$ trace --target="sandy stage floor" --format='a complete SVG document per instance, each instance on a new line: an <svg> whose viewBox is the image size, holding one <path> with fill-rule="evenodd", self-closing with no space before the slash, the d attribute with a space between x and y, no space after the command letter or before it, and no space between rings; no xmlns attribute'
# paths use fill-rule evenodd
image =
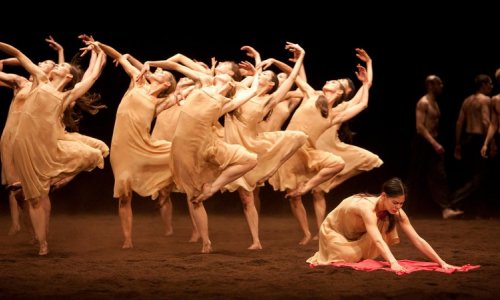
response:
<svg viewBox="0 0 500 300"><path fill-rule="evenodd" d="M498 279L500 275L500 219L481 219L443 220L433 217L413 219L413 223L418 232L429 242L446 261L455 265L478 264L482 268L465 273L447 274L432 272L416 272L402 277L383 270L369 273L345 268L320 267L312 269L304 261L317 250L317 241L303 247L297 244L301 237L296 223L291 214L264 214L261 218L261 237L264 249L260 251L249 251L250 238L243 215L236 213L222 214L209 212L211 238L215 252L208 255L200 254L201 244L187 243L190 233L190 221L185 213L175 215L175 234L169 237L164 237L160 218L153 210L137 213L134 220L134 250L121 250L121 234L118 216L111 214L68 214L53 213L49 243L51 253L46 257L38 257L36 247L29 243L30 236L25 229L13 237L7 235L9 217L4 206L0 216L0 267L0 299L186 299L196 298L211 299L259 299L300 299L304 298L325 299L339 298L348 299L368 298L443 299L497 298L500 291ZM397 259L426 260L403 236L402 243L392 248Z"/></svg>

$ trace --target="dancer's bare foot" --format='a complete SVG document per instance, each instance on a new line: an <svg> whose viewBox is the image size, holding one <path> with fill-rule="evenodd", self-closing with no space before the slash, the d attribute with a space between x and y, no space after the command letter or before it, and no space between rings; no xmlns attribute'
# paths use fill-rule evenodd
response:
<svg viewBox="0 0 500 300"><path fill-rule="evenodd" d="M312 240L316 240L314 241L319 240L319 236L317 233L312 239Z"/></svg>
<svg viewBox="0 0 500 300"><path fill-rule="evenodd" d="M209 243L203 244L202 250L201 253L207 254L212 252L213 250L211 246L211 245L210 241Z"/></svg>
<svg viewBox="0 0 500 300"><path fill-rule="evenodd" d="M21 229L20 225L18 224L14 225L11 225L10 230L9 228L8 235L11 236L12 236L18 233Z"/></svg>
<svg viewBox="0 0 500 300"><path fill-rule="evenodd" d="M262 247L260 241L255 243L254 243L247 248L249 250L262 250Z"/></svg>
<svg viewBox="0 0 500 300"><path fill-rule="evenodd" d="M133 248L133 244L131 240L128 240L124 241L122 248L123 249L131 249Z"/></svg>
<svg viewBox="0 0 500 300"><path fill-rule="evenodd" d="M41 256L47 255L49 252L48 247L48 243L46 242L42 242L44 243L40 243L40 246L38 255Z"/></svg>
<svg viewBox="0 0 500 300"><path fill-rule="evenodd" d="M170 229L166 229L165 234L165 236L172 236L173 234L173 230L171 227Z"/></svg>
<svg viewBox="0 0 500 300"><path fill-rule="evenodd" d="M307 245L311 240L311 235L309 234L305 236L304 237L299 243L299 245Z"/></svg>
<svg viewBox="0 0 500 300"><path fill-rule="evenodd" d="M194 243L198 242L201 236L200 235L198 232L193 232L191 235L190 239L187 241L190 243Z"/></svg>
<svg viewBox="0 0 500 300"><path fill-rule="evenodd" d="M203 185L201 193L195 198L191 201L194 203L201 203L201 202L206 200L211 196L213 195L212 190L211 192L212 186L210 183L207 183L203 184Z"/></svg>

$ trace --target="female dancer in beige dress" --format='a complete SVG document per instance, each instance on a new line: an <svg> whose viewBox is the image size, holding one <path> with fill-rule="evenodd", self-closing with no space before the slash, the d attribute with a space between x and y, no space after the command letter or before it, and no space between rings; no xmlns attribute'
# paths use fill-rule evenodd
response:
<svg viewBox="0 0 500 300"><path fill-rule="evenodd" d="M252 243L248 249L253 250L262 249L258 232L258 214L254 202L253 191L258 185L262 185L292 154L306 142L307 135L301 131L295 131L289 130L285 131L259 132L258 125L264 118L285 96L291 87L302 65L305 52L298 44L287 43L287 48L298 58L290 75L282 85L278 85L278 80L274 72L267 70L260 75L257 92L255 96L235 110L225 115L225 120L224 124L226 141L233 144L239 144L258 155L256 167L223 188L230 191L238 190L244 208L244 212L252 237ZM258 57L258 53L250 47L246 47L253 50L253 56Z"/></svg>
<svg viewBox="0 0 500 300"><path fill-rule="evenodd" d="M27 210L27 205L24 201L21 189L21 184L18 176L14 168L11 145L12 145L12 138L15 132L23 106L31 88L31 81L22 76L2 72L2 65L20 65L19 59L14 58L11 58L0 61L0 81L7 87L12 88L14 95L9 110L0 141L0 147L2 166L2 184L7 186L11 219L11 225L8 234L13 235L20 231L21 227L20 221L21 217L21 209L20 204L25 205ZM50 35L46 40L51 48L55 49L58 53L59 62L64 62L64 51L61 45L56 42ZM38 64L42 71L47 74L55 67L56 63L51 60L45 60ZM25 218L25 224L30 226L28 218Z"/></svg>
<svg viewBox="0 0 500 300"><path fill-rule="evenodd" d="M327 193L348 179L364 171L368 171L381 166L383 162L377 155L369 151L359 147L342 142L339 138L339 129L343 123L339 123L326 130L319 138L316 143L317 149L328 151L343 158L345 164L343 170L329 180L323 183L313 190L314 207L318 208L315 212L318 229L323 221L326 214L326 208L325 193ZM373 68L371 59L364 49L356 48L357 57L366 63L368 83L371 85L373 81ZM358 93L350 101L337 102L334 107L352 106L357 104L362 99ZM358 114L350 116L347 121Z"/></svg>
<svg viewBox="0 0 500 300"><path fill-rule="evenodd" d="M369 85L365 68L358 65L357 77L363 84L360 90L361 101L355 105L341 108L332 108L334 103L346 95L344 86L349 81L345 79L327 81L323 87L323 91L316 91L301 78L297 77L296 82L298 86L305 94L301 104L292 117L286 130L303 130L309 137L308 142L287 161L282 166L275 175L269 181L275 190L286 191L290 201L292 211L305 235L299 244L304 245L310 241L311 235L308 224L306 211L302 203L301 196L339 173L344 168L344 162L342 158L329 152L317 149L316 144L317 139L330 127L343 122L363 109L367 106Z"/></svg>
<svg viewBox="0 0 500 300"><path fill-rule="evenodd" d="M178 105L174 105L158 113L156 118L155 125L152 131L151 136L153 140L166 140L171 142L174 134L182 107L185 104L186 98L195 87L195 83L187 77L180 78L176 87L175 95L177 96ZM172 217L172 212L173 208L171 200L170 193L166 193L160 192L158 200L160 206L164 207L161 211L163 219L165 223L165 235L169 236L173 234ZM200 235L197 229L196 224L192 215L193 205L191 201L187 200L187 203L192 223L192 233L189 242L195 242L199 240ZM183 192L174 187L171 192Z"/></svg>
<svg viewBox="0 0 500 300"><path fill-rule="evenodd" d="M80 81L81 73L76 67L66 63L56 66L48 75L38 66L17 49L5 43L0 43L0 50L17 58L21 64L33 77L32 88L20 116L18 126L12 144L14 165L20 179L25 199L29 201L29 212L36 236L40 246L39 255L44 255L48 254L47 233L48 216L47 212L50 208L50 201L48 197L51 182L76 174L84 170L89 171L97 166L102 168L104 163L102 152L78 141L65 139L65 132L61 120L63 112L86 94L98 77L105 61L105 56L100 50L96 65L89 76Z"/></svg>
<svg viewBox="0 0 500 300"><path fill-rule="evenodd" d="M322 224L319 233L319 251L307 260L308 264L323 265L333 262L358 262L365 259L373 259L381 255L390 265L391 269L397 272L406 272L405 268L400 265L388 247L399 242L396 226L398 224L418 250L445 269L457 267L447 264L424 239L420 237L411 224L408 217L402 208L405 201L406 189L399 178L393 178L386 181L382 187L382 193L377 196L362 194L353 195L345 199L329 214Z"/></svg>
<svg viewBox="0 0 500 300"><path fill-rule="evenodd" d="M130 84L118 107L114 127L110 153L110 160L115 180L113 197L119 198L119 213L124 239L122 248L133 248L132 235L133 220L132 205L132 192L135 192L141 196L156 199L159 193L169 193L173 181L170 165L171 143L165 140L153 140L150 135L150 127L153 119L159 111L176 103L174 92L176 85L176 80L172 74L159 68L153 73L137 80L140 70L132 65L127 58L111 47L96 41L106 54L119 62L125 71L130 77ZM167 208L160 205L160 211Z"/></svg>
<svg viewBox="0 0 500 300"><path fill-rule="evenodd" d="M227 62L218 65L215 70L215 76L207 74L205 69L192 60L178 53L165 61L146 62L143 71L147 71L150 65L177 71L190 78L200 84L201 88L195 88L187 97L186 103L182 107L172 141L172 162L174 179L176 186L187 194L188 199L194 203L193 214L195 221L203 241L202 253L210 253L212 249L208 233L208 219L204 208L201 202L207 199L227 184L235 180L256 166L256 154L250 152L240 145L224 143L213 128L218 121L218 118L240 106L254 96L257 90L258 76L254 78L251 88L236 95L234 99L224 97L233 89L235 84L232 79L238 70L238 65L234 68Z"/></svg>

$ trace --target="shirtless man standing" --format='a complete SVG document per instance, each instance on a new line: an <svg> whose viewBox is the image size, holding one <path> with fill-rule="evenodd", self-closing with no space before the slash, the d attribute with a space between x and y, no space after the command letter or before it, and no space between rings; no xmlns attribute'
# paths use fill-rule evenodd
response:
<svg viewBox="0 0 500 300"><path fill-rule="evenodd" d="M453 209L451 204L444 159L444 149L437 139L438 133L439 121L441 113L436 98L442 93L443 83L441 79L435 75L428 75L425 82L427 93L418 100L416 107L416 135L414 139L412 149L413 153L410 180L410 188L416 196L418 192L423 191L418 196L419 200L429 197L442 208L442 218L447 219L462 214L463 211ZM427 188L422 189L422 185Z"/></svg>

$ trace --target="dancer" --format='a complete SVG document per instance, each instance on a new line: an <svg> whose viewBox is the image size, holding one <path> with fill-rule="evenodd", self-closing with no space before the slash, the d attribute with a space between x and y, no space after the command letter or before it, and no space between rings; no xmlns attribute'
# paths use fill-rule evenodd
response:
<svg viewBox="0 0 500 300"><path fill-rule="evenodd" d="M269 70L264 71L260 76L256 95L237 109L225 115L224 127L226 141L233 144L239 144L258 155L256 167L239 178L225 186L224 190L237 191L243 204L244 212L252 237L252 244L247 248L251 250L262 249L258 232L258 214L254 202L253 191L257 186L261 185L299 148L306 142L307 135L301 131L295 131L289 130L285 131L259 132L258 125L271 110L284 98L291 87L301 67L306 52L297 44L290 44L289 50L297 57L295 65L289 77L280 86L275 73ZM260 55L252 47L246 46L242 48L251 51L251 57L256 57L256 65L260 62Z"/></svg>
<svg viewBox="0 0 500 300"><path fill-rule="evenodd" d="M27 211L27 203L24 201L21 189L21 184L18 176L15 170L12 157L12 138L16 130L20 115L27 97L31 88L32 82L25 77L14 74L3 73L0 66L0 81L7 87L11 88L14 93L2 134L0 143L2 167L2 184L7 186L11 219L11 225L8 234L13 235L20 231L21 227L20 223L22 210ZM64 51L61 45L56 42L50 35L46 40L50 47L56 50L58 53L59 62L64 62ZM39 66L46 75L55 67L56 63L51 60L46 60L39 63ZM20 65L18 58L10 58L1 61L1 65ZM29 218L24 218L26 224L30 227ZM20 204L24 205L21 208ZM23 216L27 216L27 213Z"/></svg>
<svg viewBox="0 0 500 300"><path fill-rule="evenodd" d="M208 218L202 203L225 185L235 180L256 166L256 154L250 152L240 145L228 144L222 141L217 135L213 127L217 122L218 118L240 106L255 95L259 76L255 76L251 88L238 94L232 99L225 97L235 86L234 79L239 75L238 66L229 62L219 63L215 69L215 76L207 74L204 68L192 60L178 53L167 60L161 61L146 62L142 73L147 71L151 65L177 71L194 80L200 87L193 90L188 96L185 105L183 105L172 141L172 162L174 179L176 186L187 194L188 199L194 203L193 214L203 242L202 253L210 253L212 248L208 233Z"/></svg>
<svg viewBox="0 0 500 300"><path fill-rule="evenodd" d="M78 173L85 170L90 171L97 166L103 168L104 164L103 155L100 151L80 142L64 140L64 128L60 120L64 111L85 95L99 76L105 61L105 55L94 46L94 51L99 51L97 62L90 75L81 81L81 71L76 67L66 63L56 66L48 75L20 51L11 45L0 42L0 50L18 59L23 67L33 76L32 88L19 119L17 130L13 138L12 146L14 166L19 176L25 198L29 203L29 213L39 245L39 256L48 254L47 234L50 214L50 201L48 195L52 182Z"/></svg>
<svg viewBox="0 0 500 300"><path fill-rule="evenodd" d="M176 87L175 95L177 96L178 105L174 105L158 113L153 130L150 137L154 140L165 140L171 142L174 134L182 107L185 104L186 98L195 87L195 82L187 77L180 78ZM158 200L159 205L163 207L161 211L163 219L165 223L165 235L169 236L173 234L172 215L173 208L170 193L160 192ZM192 224L192 230L189 242L197 242L201 238L192 214L193 206L191 201L187 200L188 209L189 211ZM171 191L183 193L175 187ZM140 64L142 69L143 64Z"/></svg>
<svg viewBox="0 0 500 300"><path fill-rule="evenodd" d="M293 155L278 171L269 181L275 190L287 191L286 197L290 197L290 204L293 214L297 219L304 235L299 244L304 245L308 243L312 237L309 229L306 212L301 200L301 196L339 173L344 167L344 162L342 158L329 152L316 149L316 140L329 128L335 125L344 122L365 108L368 102L368 93L370 86L366 69L358 63L356 75L363 85L358 92L360 99L356 104L332 108L333 104L344 97L348 97L349 90L353 91L351 86L347 91L347 85L352 86L351 80L344 79L327 81L323 87L323 91L316 91L301 78L297 77L296 82L298 86L305 94L301 104L292 117L286 130L303 130L309 137L308 142Z"/></svg>
<svg viewBox="0 0 500 300"><path fill-rule="evenodd" d="M400 178L392 178L383 183L381 195L357 194L344 199L327 217L321 226L319 237L319 251L307 260L308 263L316 265L324 265L334 262L358 262L365 259L373 259L381 255L390 265L391 269L397 272L406 272L405 268L400 265L388 247L399 242L396 226L397 223L416 248L427 257L445 269L458 267L446 263L436 252L416 231L411 224L409 218L402 208L405 201L406 190Z"/></svg>
<svg viewBox="0 0 500 300"><path fill-rule="evenodd" d="M317 225L318 230L325 217L326 213L326 206L325 193L329 192L348 179L361 173L380 167L383 162L377 155L365 149L346 143L339 138L340 134L349 130L346 123L342 122L333 126L328 129L321 135L316 143L317 149L328 151L343 158L345 164L343 170L336 175L313 190L313 200ZM373 81L373 70L372 61L365 49L356 48L356 56L366 64L368 84L371 86ZM334 107L350 106L358 104L361 99L360 95L356 95L350 100L344 99L335 103ZM361 111L345 119L348 121L359 114ZM347 132L346 137L351 133ZM317 239L317 234L314 238Z"/></svg>
<svg viewBox="0 0 500 300"><path fill-rule="evenodd" d="M171 148L171 143L164 140L152 140L150 133L150 127L153 119L160 110L176 104L174 92L176 85L176 80L172 74L159 68L153 73L137 80L140 70L129 63L128 56L124 56L113 48L100 42L94 42L109 56L120 63L124 70L130 77L130 84L128 89L121 100L117 110L110 152L110 160L115 180L113 196L119 199L119 206L118 210L124 239L122 249L133 248L132 233L133 222L132 201L132 191L144 197L150 196L155 200L160 192L169 196L173 181L170 164ZM161 217L168 216L168 212L163 212L169 208L159 203Z"/></svg>

